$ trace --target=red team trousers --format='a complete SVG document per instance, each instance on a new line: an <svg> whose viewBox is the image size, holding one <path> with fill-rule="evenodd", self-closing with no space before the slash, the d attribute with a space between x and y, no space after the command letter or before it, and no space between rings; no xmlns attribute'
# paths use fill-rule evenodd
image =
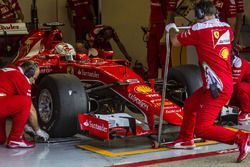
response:
<svg viewBox="0 0 250 167"><path fill-rule="evenodd" d="M0 96L0 105L1 103L0 110L0 144L3 144L6 140L6 117L11 117L12 119L12 128L10 132L8 140L15 140L19 139L22 135L24 126L26 123L30 113L31 102L31 98L27 96L20 95L18 96Z"/></svg>
<svg viewBox="0 0 250 167"><path fill-rule="evenodd" d="M165 25L164 23L156 23L158 24L153 24L150 30L149 37L147 44L147 50L148 74L148 78L151 79L157 79L158 77L158 68L160 68L160 66L163 70L163 72L165 67L166 49L166 44L160 44L160 41L162 37L164 31Z"/></svg>
<svg viewBox="0 0 250 167"><path fill-rule="evenodd" d="M240 109L244 111L245 112L250 113L250 83L246 82L240 82L236 84L234 88L234 93L237 98L237 99L241 99L239 100L240 102Z"/></svg>
<svg viewBox="0 0 250 167"><path fill-rule="evenodd" d="M221 109L229 100L231 96L231 91L220 93L220 96L217 98L213 98L211 94L210 90L203 87L199 89L186 100L184 106L184 118L179 138L186 140L192 140L194 135L193 132L195 132L196 136L210 140L214 140L225 143L230 144L236 143L235 142L237 134L241 135L241 132L235 132L224 128L220 126L215 125L214 122L218 115Z"/></svg>

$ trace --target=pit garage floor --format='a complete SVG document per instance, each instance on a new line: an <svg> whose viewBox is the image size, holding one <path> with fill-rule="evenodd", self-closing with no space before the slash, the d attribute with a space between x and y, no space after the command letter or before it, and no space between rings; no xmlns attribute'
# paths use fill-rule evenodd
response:
<svg viewBox="0 0 250 167"><path fill-rule="evenodd" d="M242 166L240 167L250 166L250 155L246 160L239 164L234 163L238 154L236 145L231 146L231 145L220 144L213 141L209 141L198 143L196 148L192 150L177 150L164 148L154 149L151 148L151 140L147 137L137 137L115 140L108 143L90 138L81 135L77 135L71 138L68 138L52 140L48 143L38 143L35 148L29 149L8 149L4 146L0 144L0 167L103 167L103 166L107 167L111 166L124 167L130 166L131 167L143 166L152 167L163 167L167 166L176 167L184 166L185 167L209 167L216 166L226 167ZM245 124L234 128L239 128L250 132L250 123L246 122Z"/></svg>

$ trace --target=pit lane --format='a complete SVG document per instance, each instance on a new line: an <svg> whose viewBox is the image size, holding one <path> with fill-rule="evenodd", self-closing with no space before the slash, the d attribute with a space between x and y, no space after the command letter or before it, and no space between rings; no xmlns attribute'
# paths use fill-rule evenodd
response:
<svg viewBox="0 0 250 167"><path fill-rule="evenodd" d="M198 159L207 158L213 156L228 154L234 158L238 155L236 145L231 145L221 144L213 141L209 141L197 143L197 147L192 150L178 150L165 148L153 149L151 147L151 139L147 137L133 137L125 139L119 139L108 142L101 141L78 134L72 138L52 139L47 143L38 143L36 147L32 149L8 149L1 145L0 148L0 167L11 167L15 166L22 167L60 167L66 167L70 166L75 167L90 167L113 166L139 166L163 164L176 163L189 160L194 163ZM250 124L246 124L235 127L248 131L250 129ZM243 163L250 163L250 160L246 159ZM198 166L208 166L209 162L205 162L208 165L202 164ZM231 160L232 164L235 161Z"/></svg>

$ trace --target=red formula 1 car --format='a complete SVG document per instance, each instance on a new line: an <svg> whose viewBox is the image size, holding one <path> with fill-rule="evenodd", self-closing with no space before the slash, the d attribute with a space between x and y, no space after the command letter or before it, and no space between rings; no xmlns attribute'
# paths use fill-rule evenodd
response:
<svg viewBox="0 0 250 167"><path fill-rule="evenodd" d="M64 137L71 136L77 133L79 129L91 135L105 140L109 140L115 136L135 136L148 135L157 133L157 124L154 119L160 114L161 100L161 95L154 87L154 85L147 84L135 73L129 68L125 60L114 60L98 58L92 58L83 54L69 55L55 53L55 46L63 42L62 32L56 27L61 25L58 23L46 23L49 28L42 30L36 30L29 33L22 41L18 54L13 63L17 65L26 60L31 60L36 62L39 66L41 72L37 81L37 85L34 90L35 104L38 112L38 116L41 127L47 131L51 137ZM180 67L171 71L169 85L167 92L168 98L165 99L164 106L163 119L166 124L181 126L183 113L182 106L175 104L181 102L186 95L191 93L202 83L197 80L194 74L200 75L195 66ZM176 77L183 81L185 87L175 83ZM190 74L190 78L185 76ZM185 90L186 84L188 88Z"/></svg>

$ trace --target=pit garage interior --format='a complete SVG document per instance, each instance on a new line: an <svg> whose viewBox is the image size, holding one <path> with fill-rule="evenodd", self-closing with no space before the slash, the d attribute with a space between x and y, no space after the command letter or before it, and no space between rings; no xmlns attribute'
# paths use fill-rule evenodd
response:
<svg viewBox="0 0 250 167"><path fill-rule="evenodd" d="M72 137L60 138L52 138L47 142L38 142L35 148L27 149L7 149L4 145L0 145L0 167L11 167L15 166L22 167L104 167L115 166L119 167L134 166L132 167L143 166L151 167L166 166L176 167L183 166L224 166L232 167L237 166L250 166L250 161L249 157L240 164L236 164L235 161L238 154L238 149L236 145L227 145L218 143L214 141L204 141L201 139L196 139L196 143L197 147L191 150L174 149L170 149L163 146L158 148L152 148L152 141L157 140L157 135L148 136L117 138L108 141L100 140L94 137L87 136L80 132ZM146 44L143 40L143 32L140 28L148 25L149 8L150 4L149 0L97 0L99 6L96 7L99 14L98 16L100 23L114 27L120 38L133 59L132 65L136 60L146 65ZM39 22L39 26L46 22L61 22L65 24L61 28L65 41L74 45L74 30L70 27L67 14L66 4L66 0L36 0ZM173 67L182 64L197 64L197 57L188 55L197 55L193 47L180 48L172 49L173 55ZM248 37L250 34L250 1L244 0L245 13L244 22L241 33L241 44L246 47L250 47L250 42ZM30 22L30 11L32 0L19 0L20 5L24 14L25 22ZM166 142L173 140L178 133L178 127L170 127L162 136ZM250 122L246 121L236 125L226 127L232 130L242 129L247 132L250 131ZM184 26L188 24L185 18L177 15L175 18L177 25ZM114 43L115 58L121 58L121 53ZM241 54L248 60L250 53L245 53ZM193 19L191 11L186 17L189 19ZM9 119L7 129L10 129L11 123ZM159 122L159 117L157 117L155 122Z"/></svg>

